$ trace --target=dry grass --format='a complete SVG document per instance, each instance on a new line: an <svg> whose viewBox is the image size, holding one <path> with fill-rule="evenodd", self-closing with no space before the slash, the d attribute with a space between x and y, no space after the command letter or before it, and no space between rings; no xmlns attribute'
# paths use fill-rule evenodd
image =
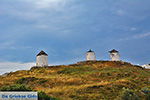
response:
<svg viewBox="0 0 150 100"><path fill-rule="evenodd" d="M65 65L40 68L35 67L28 71L19 71L12 73L9 74L5 77L0 77L0 87L6 85L15 84L20 81L22 85L23 84L30 86L33 90L42 91L46 92L50 96L59 98L62 100L114 100L119 94L122 90L124 88L128 88L133 90L134 91L139 91L139 95L141 89L146 87L150 87L150 71L148 70L143 69L138 66L135 66L128 63L123 62L101 61L97 61L93 62L80 62L76 64L65 66ZM141 98L143 98L143 95L140 95Z"/></svg>

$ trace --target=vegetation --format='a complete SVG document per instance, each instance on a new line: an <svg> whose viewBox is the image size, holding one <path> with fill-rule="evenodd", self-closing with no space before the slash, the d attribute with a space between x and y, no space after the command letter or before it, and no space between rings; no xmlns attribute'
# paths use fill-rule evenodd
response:
<svg viewBox="0 0 150 100"><path fill-rule="evenodd" d="M39 92L38 95L38 100L58 100L60 99L53 98L49 96L45 93L43 92Z"/></svg>
<svg viewBox="0 0 150 100"><path fill-rule="evenodd" d="M0 88L0 91L32 91L32 89L24 85L18 84L13 84L15 85L4 86ZM38 92L38 100L59 100L55 98L53 98L49 96L45 93L41 91L42 92Z"/></svg>
<svg viewBox="0 0 150 100"><path fill-rule="evenodd" d="M0 88L4 89L4 87L12 84L16 84L17 86L21 85L23 86L30 87L35 91L44 91L44 93L40 92L45 99L43 100L49 100L47 99L47 95L51 97L59 98L61 100L150 100L150 70L144 69L139 66L136 66L129 63L123 62L101 61L90 61L88 62L80 62L76 64L69 65L51 66L42 68L40 67L34 67L27 71L19 71L11 73L10 73L6 76L0 76Z"/></svg>
<svg viewBox="0 0 150 100"><path fill-rule="evenodd" d="M133 90L128 89L124 89L121 95L121 99L124 100L140 100L139 96L134 93Z"/></svg>
<svg viewBox="0 0 150 100"><path fill-rule="evenodd" d="M0 88L0 91L32 91L32 89L28 87L24 86L26 85L17 84L13 84L15 85L4 86Z"/></svg>

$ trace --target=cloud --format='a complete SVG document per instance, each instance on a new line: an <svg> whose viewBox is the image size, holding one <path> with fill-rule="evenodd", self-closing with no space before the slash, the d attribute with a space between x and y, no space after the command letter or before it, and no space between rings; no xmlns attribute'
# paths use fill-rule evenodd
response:
<svg viewBox="0 0 150 100"><path fill-rule="evenodd" d="M138 29L134 27L133 27L129 29L132 31L136 31Z"/></svg>
<svg viewBox="0 0 150 100"><path fill-rule="evenodd" d="M19 62L0 62L0 75L1 75L5 73L14 72L20 70L28 70L32 67L36 65L36 63L34 62L29 62L25 63ZM72 60L60 62L50 62L49 66L61 65L65 65L69 64L76 63L75 61L82 61L79 59L72 59Z"/></svg>
<svg viewBox="0 0 150 100"><path fill-rule="evenodd" d="M138 34L128 37L119 39L119 41L131 40L136 39L140 39L148 37L150 37L150 32L147 33L139 34Z"/></svg>
<svg viewBox="0 0 150 100"><path fill-rule="evenodd" d="M50 15L50 12L56 11L63 12L66 7L65 5L67 5L71 1L73 0L26 0L24 1L16 0L13 2L5 2L1 4L0 5L0 12L1 16L3 14L11 16L15 16L23 19L28 19L35 20L45 16Z"/></svg>
<svg viewBox="0 0 150 100"><path fill-rule="evenodd" d="M57 8L61 8L61 6L64 6L68 0L29 0L31 1L28 0L28 1L33 3L34 4L36 8L41 8L39 9L46 8L55 8L56 9ZM59 10L60 10L61 9L59 9Z"/></svg>
<svg viewBox="0 0 150 100"><path fill-rule="evenodd" d="M117 10L116 14L117 12L117 15L121 16L125 15L125 11L121 9L119 10Z"/></svg>
<svg viewBox="0 0 150 100"><path fill-rule="evenodd" d="M82 7L79 5L73 5L72 2L74 0L26 0L22 1L18 0L15 0L15 2L8 3L8 1L3 1L6 3L2 4L0 2L0 11L2 15L8 17L12 19L11 21L15 20L15 25L10 28L13 31L7 36L12 36L9 38L17 39L23 36L28 37L30 34L35 35L37 35L39 31L39 33L50 35L58 37L60 36L60 37L64 36L64 38L73 34L73 32L71 28L79 22L78 16L83 13L80 12L80 11ZM12 37L13 34L16 37ZM31 31L35 31L37 32L32 32L32 34ZM17 26L17 30L16 28Z"/></svg>
<svg viewBox="0 0 150 100"><path fill-rule="evenodd" d="M31 49L33 47L29 46L17 46L17 44L13 41L6 41L8 42L4 42L0 43L0 50L7 50L5 49L10 50L24 49Z"/></svg>
<svg viewBox="0 0 150 100"><path fill-rule="evenodd" d="M150 36L150 32L148 33L140 34L133 36L134 39L138 39L146 37L149 37Z"/></svg>
<svg viewBox="0 0 150 100"><path fill-rule="evenodd" d="M35 63L33 62L26 63L16 62L0 62L0 74L3 74L9 72L13 72L19 70L28 70L33 66L35 66Z"/></svg>
<svg viewBox="0 0 150 100"><path fill-rule="evenodd" d="M38 25L37 25L34 27L41 29L49 29L49 26L48 25L40 24Z"/></svg>
<svg viewBox="0 0 150 100"><path fill-rule="evenodd" d="M1 27L0 29L2 34L0 38L1 42L0 44L1 54L1 59L5 61L5 60L10 61L32 61L32 57L34 50L41 48L49 49L53 48L57 53L58 57L54 55L52 58L53 61L63 61L67 55L69 60L74 55L78 55L78 52L75 54L68 53L71 50L79 47L84 49L88 47L91 48L91 46L99 49L99 48L92 44L100 43L100 45L104 45L109 42L109 45L104 46L104 48L114 45L114 42L110 43L111 39L118 37L123 34L130 34L126 31L134 32L134 33L140 30L146 31L149 27L148 22L149 24L149 2L148 0L144 2L139 0L137 2L125 0L115 1L98 0L94 1L90 0L86 1L72 0L0 0L0 14L1 22L0 20ZM135 37L131 35L123 38L119 40L130 40L139 38L144 38L143 36ZM24 50L20 49L21 46L27 46L32 47ZM17 43L8 43L9 40L13 40ZM67 53L63 53L63 49L66 49ZM138 30L134 28L130 28L135 26ZM13 57L4 57L7 55ZM8 42L2 44L2 42ZM27 53L20 53L25 52ZM91 41L89 42L85 41Z"/></svg>
<svg viewBox="0 0 150 100"><path fill-rule="evenodd" d="M9 49L7 48L11 49L14 49L14 46L11 46L15 43L11 41L8 42L6 42L0 43L0 49L7 49L5 48Z"/></svg>

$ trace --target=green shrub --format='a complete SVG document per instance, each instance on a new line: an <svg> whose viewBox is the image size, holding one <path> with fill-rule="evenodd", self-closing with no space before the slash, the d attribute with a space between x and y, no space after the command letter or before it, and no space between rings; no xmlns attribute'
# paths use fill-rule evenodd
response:
<svg viewBox="0 0 150 100"><path fill-rule="evenodd" d="M29 77L25 77L27 78L22 78L16 81L17 84L30 84L32 82L39 83L37 84L42 84L48 81L46 80L41 78Z"/></svg>
<svg viewBox="0 0 150 100"><path fill-rule="evenodd" d="M6 86L2 86L4 87L0 88L0 91L33 91L28 87L27 87L24 85L18 84L14 84L16 85ZM50 97L51 96L46 95L46 93L42 92L38 92L38 100L58 100L58 99Z"/></svg>
<svg viewBox="0 0 150 100"><path fill-rule="evenodd" d="M58 99L50 97L51 96L46 95L46 93L42 92L38 92L38 100L58 100Z"/></svg>
<svg viewBox="0 0 150 100"><path fill-rule="evenodd" d="M142 91L145 95L145 99L148 100L150 100L150 89L148 88L143 88Z"/></svg>
<svg viewBox="0 0 150 100"><path fill-rule="evenodd" d="M24 85L18 84L14 84L16 85L4 86L1 88L0 89L2 91L32 91L31 88L27 87Z"/></svg>
<svg viewBox="0 0 150 100"><path fill-rule="evenodd" d="M17 84L28 84L30 82L38 80L38 78L32 77L25 77L27 78L22 78L16 81Z"/></svg>
<svg viewBox="0 0 150 100"><path fill-rule="evenodd" d="M128 89L124 89L121 95L121 100L140 100L139 96L134 93L133 90Z"/></svg>
<svg viewBox="0 0 150 100"><path fill-rule="evenodd" d="M43 80L45 79L41 80L37 83L42 84L43 84L47 82L47 80Z"/></svg>
<svg viewBox="0 0 150 100"><path fill-rule="evenodd" d="M69 68L65 68L61 71L56 72L59 74L83 74L88 73L96 70L94 70L94 69L88 66L83 66L85 67L79 67Z"/></svg>

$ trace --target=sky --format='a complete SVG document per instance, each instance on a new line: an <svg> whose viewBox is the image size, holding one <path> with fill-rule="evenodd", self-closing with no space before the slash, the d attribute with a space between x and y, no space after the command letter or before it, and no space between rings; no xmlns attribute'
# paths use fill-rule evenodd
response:
<svg viewBox="0 0 150 100"><path fill-rule="evenodd" d="M110 60L108 52L112 49L115 49L119 51L121 56L121 60L129 62L135 64L139 64L141 65L150 63L150 55L149 57L150 47L149 45L150 41L150 0L0 0L0 65L0 74L11 71L29 69L30 67L35 65L36 54L43 50L49 55L49 64L52 65L70 64L85 60L85 53L91 48L96 54L97 60Z"/></svg>

